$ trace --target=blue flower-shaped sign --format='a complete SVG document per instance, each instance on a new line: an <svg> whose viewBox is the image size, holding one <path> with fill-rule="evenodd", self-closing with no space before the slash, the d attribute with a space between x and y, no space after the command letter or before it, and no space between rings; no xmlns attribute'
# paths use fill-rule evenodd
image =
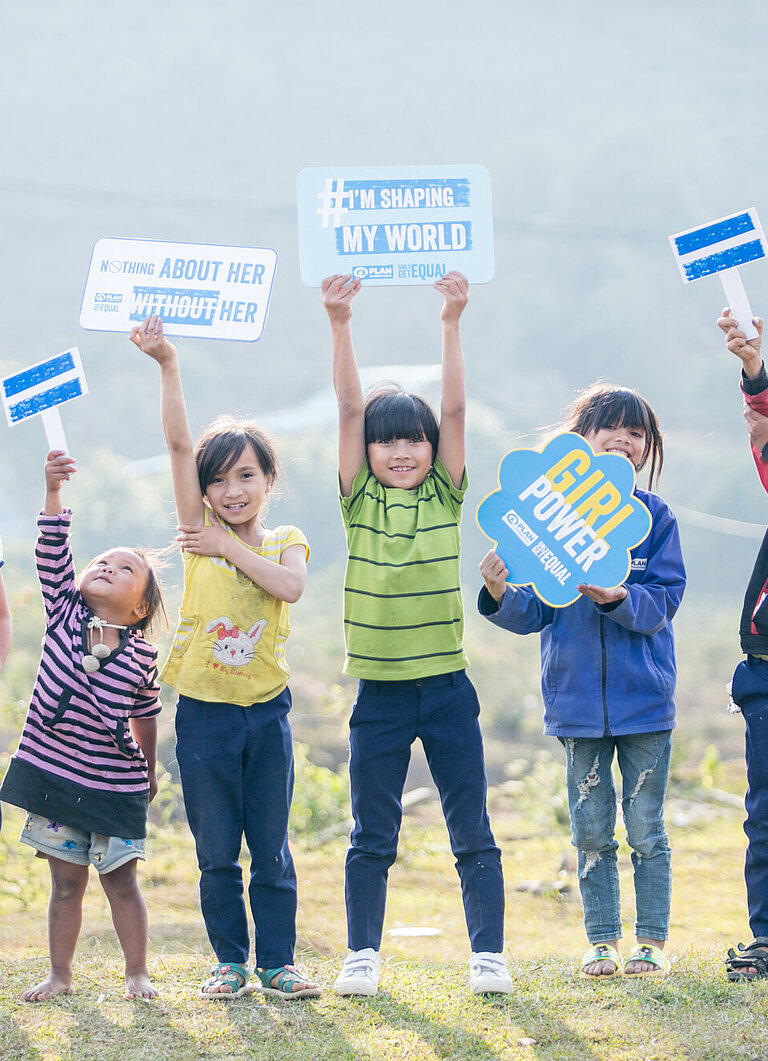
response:
<svg viewBox="0 0 768 1061"><path fill-rule="evenodd" d="M544 602L554 607L566 607L579 597L578 584L587 583L611 589L626 581L630 568L630 550L644 540L651 528L651 513L635 495L635 469L626 457L612 453L595 454L588 442L578 434L567 432L552 438L542 450L517 449L504 456L499 469L499 489L488 495L478 508L477 517L481 529L497 544L496 549L510 573L508 583L515 585L530 585Z"/></svg>

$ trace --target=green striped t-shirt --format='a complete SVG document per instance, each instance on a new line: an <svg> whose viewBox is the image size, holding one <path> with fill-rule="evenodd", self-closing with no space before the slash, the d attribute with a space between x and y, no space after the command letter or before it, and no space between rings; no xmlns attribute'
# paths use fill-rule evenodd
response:
<svg viewBox="0 0 768 1061"><path fill-rule="evenodd" d="M340 497L349 553L345 581L344 623L347 655L344 672L360 678L383 680L408 680L461 670L468 665L462 646L463 613L459 569L460 519L467 482L466 471L459 489L454 487L442 462L439 457L419 488L412 490L385 487L373 476L366 461L356 475L350 497Z"/></svg>

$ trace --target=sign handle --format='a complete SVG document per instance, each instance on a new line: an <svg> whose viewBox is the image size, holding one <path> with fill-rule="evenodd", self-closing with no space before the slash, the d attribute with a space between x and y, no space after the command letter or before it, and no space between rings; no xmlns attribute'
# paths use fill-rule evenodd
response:
<svg viewBox="0 0 768 1061"><path fill-rule="evenodd" d="M739 323L741 329L745 334L747 340L753 339L758 336L758 332L753 323L753 316L738 268L734 267L720 272L720 276L730 311L730 315Z"/></svg>
<svg viewBox="0 0 768 1061"><path fill-rule="evenodd" d="M54 407L41 411L40 415L44 426L49 447L50 450L61 450L68 454L69 452L60 415L57 407Z"/></svg>

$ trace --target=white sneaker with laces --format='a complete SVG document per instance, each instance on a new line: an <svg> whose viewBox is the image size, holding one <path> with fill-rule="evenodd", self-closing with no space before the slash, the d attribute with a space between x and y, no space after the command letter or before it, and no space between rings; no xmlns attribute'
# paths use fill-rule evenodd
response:
<svg viewBox="0 0 768 1061"><path fill-rule="evenodd" d="M503 954L488 952L471 953L469 965L470 975L470 986L472 994L500 993L504 994L512 991L512 980L509 973L507 959Z"/></svg>
<svg viewBox="0 0 768 1061"><path fill-rule="evenodd" d="M381 958L379 953L370 947L362 950L350 952L346 958L335 984L335 993L342 996L356 995L367 996L375 996L378 990L381 965Z"/></svg>

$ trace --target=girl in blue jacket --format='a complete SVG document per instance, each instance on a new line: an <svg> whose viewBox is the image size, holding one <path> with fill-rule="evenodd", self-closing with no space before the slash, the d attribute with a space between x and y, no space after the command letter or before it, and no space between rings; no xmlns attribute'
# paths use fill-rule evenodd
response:
<svg viewBox="0 0 768 1061"><path fill-rule="evenodd" d="M573 845L578 849L578 875L589 947L582 960L580 976L594 980L613 978L623 972L618 952L621 924L616 838L616 795L611 774L615 754L622 779L622 809L633 866L636 907L636 941L623 966L624 977L663 976L667 968L663 948L668 932L671 883L670 846L662 818L675 716L674 694L676 671L672 621L681 601L686 581L676 520L665 502L656 494L636 488L635 494L652 513L651 533L631 553L631 571L624 585L611 589L581 583L579 599L565 608L548 607L529 586L508 586L509 572L495 550L484 556L480 569L485 582L477 607L493 624L520 634L540 632L545 732L558 737L566 751L566 774ZM561 429L581 434L597 453L622 453L638 471L647 467L649 489L660 474L663 462L663 442L655 413L645 399L629 388L597 383L577 396Z"/></svg>

